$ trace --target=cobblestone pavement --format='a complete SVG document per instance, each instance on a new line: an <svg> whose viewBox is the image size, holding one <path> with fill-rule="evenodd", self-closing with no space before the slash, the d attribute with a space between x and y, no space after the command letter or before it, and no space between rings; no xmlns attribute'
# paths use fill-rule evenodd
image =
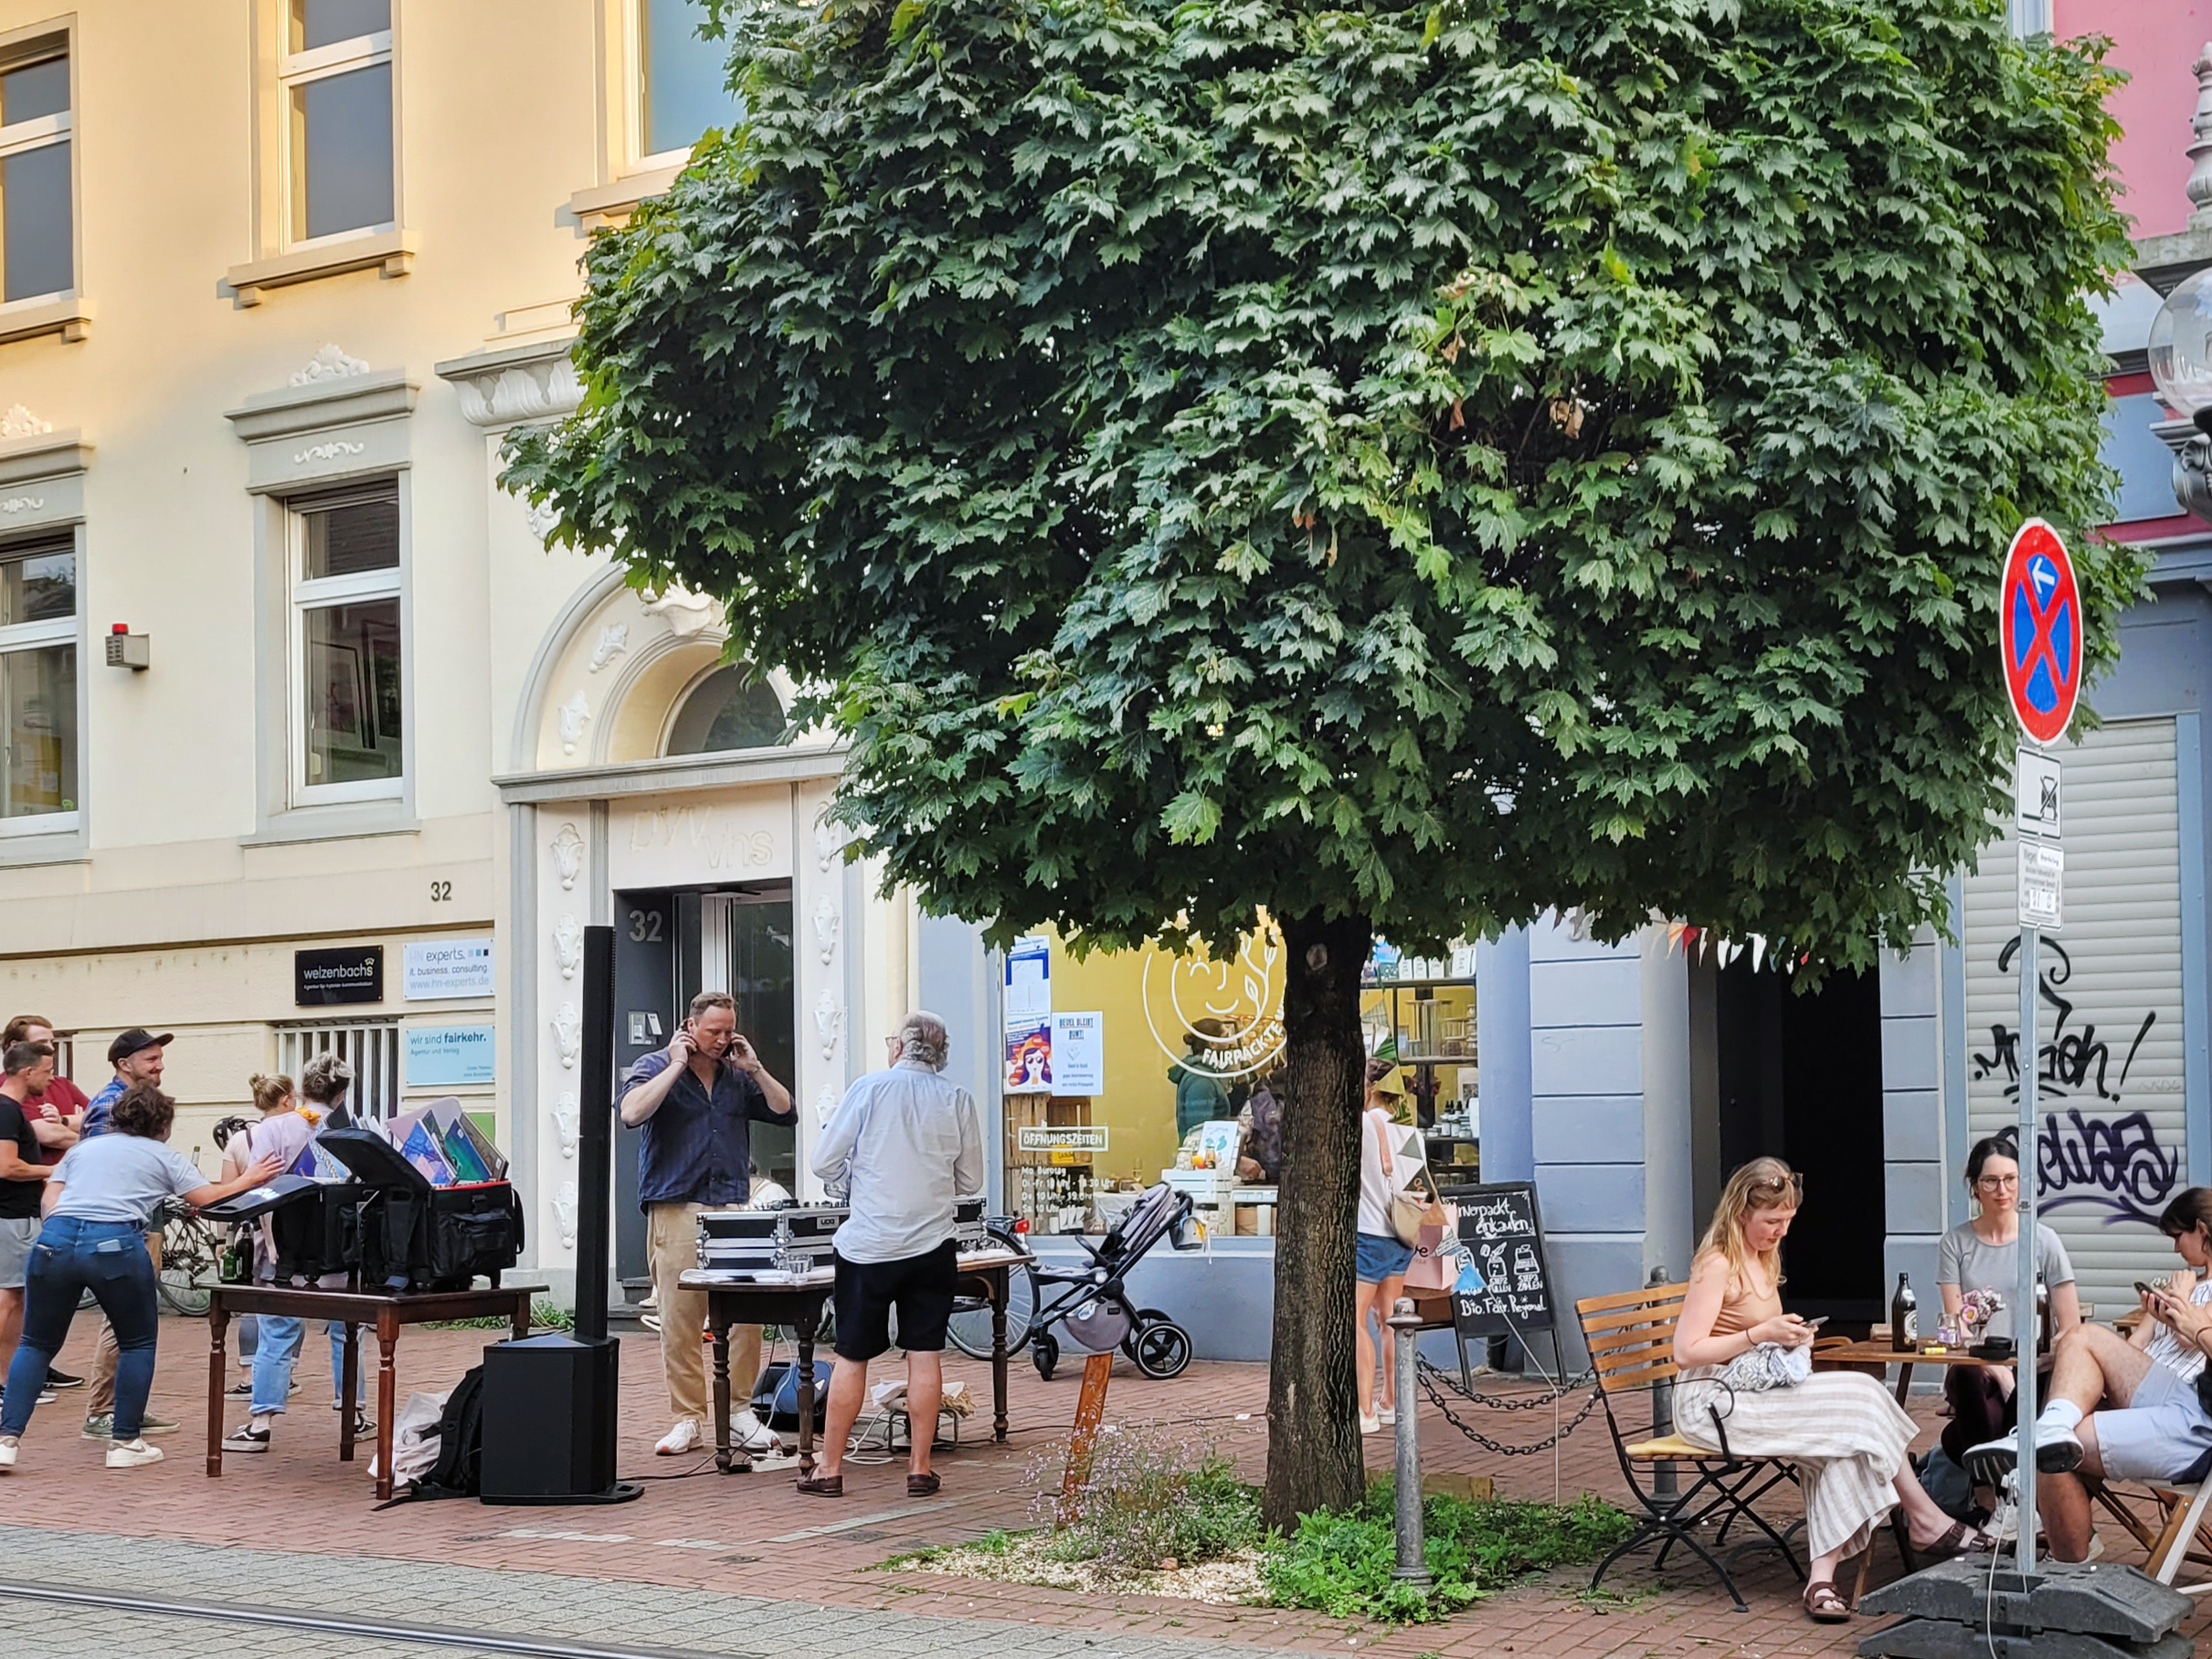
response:
<svg viewBox="0 0 2212 1659"><path fill-rule="evenodd" d="M0 1481L0 1580L90 1584L93 1562L114 1588L266 1604L287 1593L315 1605L333 1596L392 1618L439 1619L408 1607L415 1587L476 1583L475 1569L545 1629L647 1638L629 1622L657 1608L669 1622L656 1644L711 1653L830 1655L953 1630L944 1644L1098 1659L1098 1649L1156 1655L1256 1649L1382 1653L1389 1659L1583 1659L1587 1656L1849 1654L1872 1622L1815 1628L1802 1615L1794 1580L1772 1555L1753 1556L1740 1579L1752 1611L1735 1615L1702 1569L1677 1560L1662 1579L1645 1558L1616 1568L1601 1600L1582 1595L1582 1572L1508 1589L1445 1622L1391 1631L1313 1613L1127 1595L1108 1600L883 1567L899 1552L1025 1524L1040 1476L1053 1483L1077 1390L1073 1366L1047 1384L1021 1359L1013 1367L1011 1445L989 1443L989 1368L948 1356L947 1369L975 1390L982 1413L963 1424L961 1449L938 1460L946 1492L928 1502L905 1499L900 1468L849 1465L841 1503L799 1497L786 1473L719 1477L705 1460L655 1458L651 1446L668 1423L653 1341L624 1341L621 1474L654 1478L635 1504L535 1510L445 1501L376 1510L363 1461L341 1464L318 1343L270 1454L228 1458L219 1482L205 1477L205 1326L165 1319L153 1407L185 1426L161 1441L169 1461L128 1474L104 1471L98 1445L77 1438L81 1394L69 1390L34 1418L17 1470ZM1256 1479L1265 1459L1265 1370L1260 1366L1200 1363L1177 1380L1156 1383L1117 1365L1107 1403L1108 1423L1163 1425L1199 1453L1219 1448ZM1593 1416L1553 1454L1508 1458L1477 1448L1426 1410L1421 1419L1425 1467L1494 1475L1500 1495L1537 1499L1592 1491L1625 1502L1602 1416ZM494 1337L482 1331L408 1331L397 1349L401 1390L446 1388ZM1462 1411L1500 1442L1526 1446L1551 1432L1550 1409L1508 1412ZM202 1621L182 1641L86 1649L0 1641L0 1652L214 1652ZM340 1639L249 1632L221 1652L321 1654ZM35 1617L62 1627L121 1615L49 1612L0 1601L10 1634ZM67 1369L90 1369L90 1319L63 1356ZM1897 1576L1895 1552L1879 1543L1871 1583ZM2131 1540L2108 1527L2110 1559L2141 1560ZM394 1643L352 1641L331 1654L395 1651ZM1372 1464L1388 1460L1387 1437L1366 1442ZM1933 1401L1915 1400L1915 1413L1932 1432ZM2186 1628L2194 1635L2212 1622L2210 1606Z"/></svg>

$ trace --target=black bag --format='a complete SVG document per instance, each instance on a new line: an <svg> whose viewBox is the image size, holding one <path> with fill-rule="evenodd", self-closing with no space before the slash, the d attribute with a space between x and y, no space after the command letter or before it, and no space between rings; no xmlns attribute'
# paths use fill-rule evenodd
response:
<svg viewBox="0 0 2212 1659"><path fill-rule="evenodd" d="M424 1498L474 1497L481 1495L481 1465L482 1447L482 1419L483 1368L480 1365L466 1371L448 1396L439 1428L439 1450L438 1459L428 1475L416 1485L409 1496Z"/></svg>
<svg viewBox="0 0 2212 1659"><path fill-rule="evenodd" d="M799 1427L798 1397L798 1368L796 1363L778 1361L763 1369L748 1404L758 1422L772 1430L795 1432ZM813 1427L817 1434L824 1430L827 1398L833 1368L832 1361L816 1359L812 1405Z"/></svg>
<svg viewBox="0 0 2212 1659"><path fill-rule="evenodd" d="M364 1128L325 1131L319 1144L356 1176L366 1192L357 1208L357 1262L364 1288L424 1291L467 1288L479 1274L496 1281L518 1261L524 1236L523 1210L511 1184L505 1181L436 1189L379 1134Z"/></svg>
<svg viewBox="0 0 2212 1659"><path fill-rule="evenodd" d="M316 1183L315 1192L298 1202L280 1206L270 1219L275 1258L272 1271L276 1284L312 1284L326 1275L346 1273L358 1263L357 1212L366 1190L355 1182L332 1183Z"/></svg>

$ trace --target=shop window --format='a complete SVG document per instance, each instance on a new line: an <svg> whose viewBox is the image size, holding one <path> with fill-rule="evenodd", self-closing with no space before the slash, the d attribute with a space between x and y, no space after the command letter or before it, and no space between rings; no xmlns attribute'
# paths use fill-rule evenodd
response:
<svg viewBox="0 0 2212 1659"><path fill-rule="evenodd" d="M9 303L62 295L75 287L70 63L65 39L56 38L29 47L12 58L0 58L0 301Z"/></svg>
<svg viewBox="0 0 2212 1659"><path fill-rule="evenodd" d="M355 1076L347 1098L348 1110L363 1122L382 1123L400 1110L400 1027L397 1021L355 1021L278 1026L278 1071L298 1083L309 1061L321 1053L334 1053L350 1065Z"/></svg>
<svg viewBox="0 0 2212 1659"><path fill-rule="evenodd" d="M72 535L0 546L0 720L5 720L5 744L0 748L0 834L46 832L73 827L79 787L77 555Z"/></svg>
<svg viewBox="0 0 2212 1659"><path fill-rule="evenodd" d="M296 715L292 759L294 794L299 805L397 797L403 789L405 708L399 513L396 485L387 482L289 502L292 708Z"/></svg>
<svg viewBox="0 0 2212 1659"><path fill-rule="evenodd" d="M700 682L684 700L672 722L663 753L672 756L776 746L784 741L787 723L784 707L769 683L752 668L732 665L716 669Z"/></svg>
<svg viewBox="0 0 2212 1659"><path fill-rule="evenodd" d="M397 220L391 0L290 0L280 74L284 120L284 173L288 195L288 236L293 245L391 228Z"/></svg>
<svg viewBox="0 0 2212 1659"><path fill-rule="evenodd" d="M728 88L729 39L704 37L698 31L709 17L704 0L635 0L639 129L636 143L640 166L682 162L698 138L710 128L727 128L741 118L743 107Z"/></svg>

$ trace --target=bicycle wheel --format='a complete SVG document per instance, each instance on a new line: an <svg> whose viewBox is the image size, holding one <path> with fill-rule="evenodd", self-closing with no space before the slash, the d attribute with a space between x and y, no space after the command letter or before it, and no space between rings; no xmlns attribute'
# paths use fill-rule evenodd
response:
<svg viewBox="0 0 2212 1659"><path fill-rule="evenodd" d="M157 1278L157 1291L162 1301L179 1315L195 1317L206 1316L211 1304L210 1288L217 1282L220 1243L207 1225L194 1215L174 1216L162 1231L162 1263Z"/></svg>
<svg viewBox="0 0 2212 1659"><path fill-rule="evenodd" d="M1025 1262L1010 1268L1008 1278L1008 1305L1006 1311L1006 1348L1010 1357L1018 1353L1027 1345L1039 1298L1032 1264ZM948 1326L948 1335L955 1347L970 1358L988 1361L992 1356L992 1316L989 1303L979 1298L959 1297ZM992 1230L992 1241L1016 1250L1021 1247L1012 1236Z"/></svg>

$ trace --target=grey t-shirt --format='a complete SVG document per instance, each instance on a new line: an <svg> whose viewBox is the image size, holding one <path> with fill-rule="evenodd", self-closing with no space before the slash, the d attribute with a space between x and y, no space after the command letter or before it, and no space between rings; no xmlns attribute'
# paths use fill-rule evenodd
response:
<svg viewBox="0 0 2212 1659"><path fill-rule="evenodd" d="M2014 1332L2012 1311L2017 1297L2017 1242L1996 1246L1981 1240L1970 1221L1953 1228L1942 1236L1939 1247L1938 1284L1957 1284L1963 1293L1978 1289L1995 1289L2007 1305L1986 1326L1984 1335L2010 1337ZM2037 1267L2048 1289L2074 1282L2076 1275L2060 1240L2048 1226L2037 1224ZM1929 1318L1922 1315L1923 1335L1931 1334Z"/></svg>
<svg viewBox="0 0 2212 1659"><path fill-rule="evenodd" d="M69 1149L48 1179L64 1189L52 1214L92 1220L147 1224L154 1207L165 1198L189 1192L209 1184L209 1179L185 1157L160 1141L121 1132L84 1140Z"/></svg>

